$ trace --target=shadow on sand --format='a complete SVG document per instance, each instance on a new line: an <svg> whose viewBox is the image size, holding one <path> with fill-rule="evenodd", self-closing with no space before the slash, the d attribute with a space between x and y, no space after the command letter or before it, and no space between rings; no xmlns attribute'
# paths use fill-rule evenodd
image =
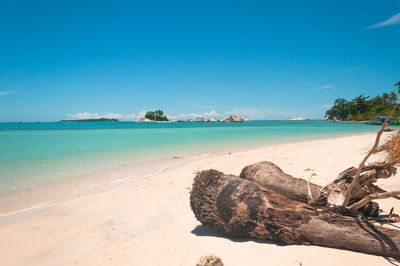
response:
<svg viewBox="0 0 400 266"><path fill-rule="evenodd" d="M211 236L215 237L224 238L234 242L238 242L238 243L242 242L246 242L250 241L258 243L272 244L278 246L286 246L270 240L262 240L251 238L235 238L224 235L211 228L206 227L202 225L199 225L191 231L191 233L197 236Z"/></svg>
<svg viewBox="0 0 400 266"><path fill-rule="evenodd" d="M193 234L197 236L208 236L222 238L227 239L231 241L239 243L244 242L252 241L252 242L268 244L272 244L278 246L287 246L285 245L274 242L270 240L262 240L250 238L233 238L220 233L215 230L211 228L206 227L202 225L198 225L190 232ZM400 266L400 259L396 258L386 257L382 257L387 260L390 264Z"/></svg>

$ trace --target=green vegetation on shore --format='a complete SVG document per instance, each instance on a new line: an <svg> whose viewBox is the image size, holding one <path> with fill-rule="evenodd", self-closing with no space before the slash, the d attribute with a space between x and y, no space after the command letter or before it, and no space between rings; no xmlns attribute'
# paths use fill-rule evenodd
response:
<svg viewBox="0 0 400 266"><path fill-rule="evenodd" d="M398 99L398 95L394 92L389 93L384 93L373 98L366 96L362 94L350 101L343 98L336 99L332 108L326 111L325 117L329 119L334 119L334 118L345 121L350 121L354 120L359 121L371 120L375 117L388 115L392 110ZM400 111L398 108L394 116L400 116Z"/></svg>
<svg viewBox="0 0 400 266"><path fill-rule="evenodd" d="M155 121L169 121L169 119L165 116L163 111L161 110L157 110L155 111L150 111L146 112L145 117L146 118Z"/></svg>

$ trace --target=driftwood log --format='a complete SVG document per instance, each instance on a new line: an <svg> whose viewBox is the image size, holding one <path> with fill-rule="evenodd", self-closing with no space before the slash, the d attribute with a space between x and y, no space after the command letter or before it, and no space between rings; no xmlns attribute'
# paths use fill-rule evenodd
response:
<svg viewBox="0 0 400 266"><path fill-rule="evenodd" d="M271 163L262 163L263 167L253 165L244 169L239 177L224 174L215 170L208 170L200 172L195 177L190 197L191 207L196 217L203 225L211 227L224 234L237 238L250 237L259 239L272 240L282 244L296 244L313 245L350 250L364 253L400 258L400 231L384 228L378 229L363 218L343 215L326 206L317 207L304 203L307 199L307 182L297 179L285 174L276 166ZM318 187L310 184L312 193L316 193ZM263 170L265 174L260 174Z"/></svg>

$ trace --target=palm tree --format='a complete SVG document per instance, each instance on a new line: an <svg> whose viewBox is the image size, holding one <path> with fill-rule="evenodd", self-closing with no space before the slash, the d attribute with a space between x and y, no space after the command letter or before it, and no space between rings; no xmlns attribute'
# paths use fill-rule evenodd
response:
<svg viewBox="0 0 400 266"><path fill-rule="evenodd" d="M396 82L398 83L394 83L396 84L394 85L397 91L397 94L400 94L400 81Z"/></svg>
<svg viewBox="0 0 400 266"><path fill-rule="evenodd" d="M397 92L392 91L390 94L390 101L394 104L397 102L398 98L397 94L395 93Z"/></svg>
<svg viewBox="0 0 400 266"><path fill-rule="evenodd" d="M371 104L374 106L383 104L383 101L382 96L379 95L375 96L375 97L371 99Z"/></svg>
<svg viewBox="0 0 400 266"><path fill-rule="evenodd" d="M383 103L385 107L389 104L390 100L390 95L387 93L383 93L382 96Z"/></svg>
<svg viewBox="0 0 400 266"><path fill-rule="evenodd" d="M352 102L354 105L355 109L355 113L363 113L367 111L368 107L367 101L369 97L370 96L364 97L362 93L360 96L352 100Z"/></svg>

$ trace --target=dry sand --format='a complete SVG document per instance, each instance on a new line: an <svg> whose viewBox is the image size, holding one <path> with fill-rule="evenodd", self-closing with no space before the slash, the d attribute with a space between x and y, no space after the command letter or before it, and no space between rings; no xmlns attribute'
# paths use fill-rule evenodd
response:
<svg viewBox="0 0 400 266"><path fill-rule="evenodd" d="M244 166L263 160L272 161L292 176L307 178L306 168L314 169L317 176L313 177L312 182L323 185L336 177L339 172L351 166L356 166L372 145L375 138L374 134L359 135L297 143L290 143L221 155L202 158L181 167L170 170L144 180L132 183L118 190L54 206L25 211L20 213L0 217L0 265L195 265L201 255L216 254L227 265L392 265L388 258L341 250L312 246L281 246L267 241L247 240L233 240L218 234L214 231L204 227L195 219L189 204L189 191L196 171L212 168L231 174L239 174ZM400 212L400 201L389 199L380 201L381 206L387 213L392 206ZM382 186L388 189L400 186L400 175L385 181ZM377 153L370 161L385 159L385 154Z"/></svg>

